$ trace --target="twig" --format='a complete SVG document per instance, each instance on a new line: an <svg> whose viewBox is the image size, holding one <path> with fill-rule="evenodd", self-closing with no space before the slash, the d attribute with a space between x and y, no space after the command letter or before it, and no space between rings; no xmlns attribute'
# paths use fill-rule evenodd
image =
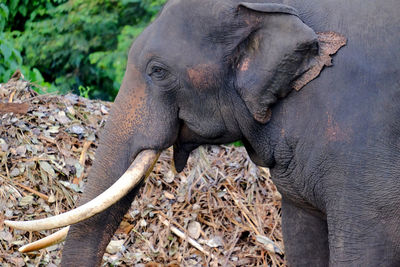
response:
<svg viewBox="0 0 400 267"><path fill-rule="evenodd" d="M14 95L16 94L17 90L14 90L10 95L8 102L8 103L12 103L13 101Z"/></svg>
<svg viewBox="0 0 400 267"><path fill-rule="evenodd" d="M171 231L179 237L183 239L185 239L194 247L200 251L204 254L208 256L210 256L210 253L203 249L203 248L198 242L191 238L186 235L178 229L170 224L167 220L163 219L161 215L159 215L159 218L162 223L168 227L170 227Z"/></svg>
<svg viewBox="0 0 400 267"><path fill-rule="evenodd" d="M49 198L48 196L35 190L31 188L16 182L15 181L15 185L16 185L38 196L43 199L47 202L48 202Z"/></svg>
<svg viewBox="0 0 400 267"><path fill-rule="evenodd" d="M228 187L227 190L232 197L235 203L242 212L244 217L245 217L249 224L253 230L257 235L261 235L259 231L257 229L253 222L250 218L250 213L246 207L239 201L236 199L238 198L234 192L231 192Z"/></svg>
<svg viewBox="0 0 400 267"><path fill-rule="evenodd" d="M225 260L223 266L227 266L227 264L232 253L235 247L235 246L240 238L238 235L238 230L237 227L235 233L234 238L230 239L233 240L231 247L228 251L225 257Z"/></svg>
<svg viewBox="0 0 400 267"><path fill-rule="evenodd" d="M43 161L50 161L51 159L47 157L33 157L31 158L26 158L18 159L19 161L28 162Z"/></svg>
<svg viewBox="0 0 400 267"><path fill-rule="evenodd" d="M85 166L86 154L88 149L92 143L91 141L85 141L84 143L80 157L79 163L83 166Z"/></svg>

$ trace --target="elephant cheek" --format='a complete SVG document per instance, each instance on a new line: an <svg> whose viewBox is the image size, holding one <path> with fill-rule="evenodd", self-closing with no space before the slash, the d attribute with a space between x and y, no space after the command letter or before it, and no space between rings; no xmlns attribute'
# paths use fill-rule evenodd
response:
<svg viewBox="0 0 400 267"><path fill-rule="evenodd" d="M189 81L193 86L195 88L199 90L204 92L205 91L215 88L216 84L216 74L218 77L218 73L220 73L220 70L218 66L212 63L208 63L206 64L200 64L192 67L187 70L187 75L189 79Z"/></svg>

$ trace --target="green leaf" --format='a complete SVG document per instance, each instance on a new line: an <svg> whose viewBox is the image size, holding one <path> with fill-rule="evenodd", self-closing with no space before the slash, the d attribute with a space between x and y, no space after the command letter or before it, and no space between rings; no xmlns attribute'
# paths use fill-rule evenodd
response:
<svg viewBox="0 0 400 267"><path fill-rule="evenodd" d="M12 53L12 48L6 43L4 42L0 44L0 49L1 53L4 58L5 61L7 61L10 57Z"/></svg>
<svg viewBox="0 0 400 267"><path fill-rule="evenodd" d="M125 5L131 3L141 3L141 0L123 0L121 1L123 5Z"/></svg>
<svg viewBox="0 0 400 267"><path fill-rule="evenodd" d="M7 6L3 3L0 3L0 17L3 17L6 21L8 18L9 14L9 10Z"/></svg>
<svg viewBox="0 0 400 267"><path fill-rule="evenodd" d="M9 5L11 12L12 16L16 16L14 15L16 14L18 10L17 8L19 1L20 0L9 0Z"/></svg>
<svg viewBox="0 0 400 267"><path fill-rule="evenodd" d="M22 65L23 61L22 57L19 51L13 48L12 51L13 57L15 60L16 64L21 65Z"/></svg>
<svg viewBox="0 0 400 267"><path fill-rule="evenodd" d="M5 24L8 19L9 14L9 10L8 10L7 6L2 3L0 3L0 32L4 30Z"/></svg>
<svg viewBox="0 0 400 267"><path fill-rule="evenodd" d="M244 146L245 145L241 142L243 141L237 141L233 143L232 142L233 146L238 147Z"/></svg>
<svg viewBox="0 0 400 267"><path fill-rule="evenodd" d="M27 7L22 5L23 6L19 6L18 11L25 17L27 14Z"/></svg>

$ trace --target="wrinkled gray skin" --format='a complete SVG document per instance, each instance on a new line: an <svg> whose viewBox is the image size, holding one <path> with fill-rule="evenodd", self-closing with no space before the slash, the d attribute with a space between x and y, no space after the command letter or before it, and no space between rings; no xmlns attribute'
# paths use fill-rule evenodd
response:
<svg viewBox="0 0 400 267"><path fill-rule="evenodd" d="M190 151L202 144L216 144L242 140L253 161L262 166L270 167L273 180L283 196L282 209L285 256L290 266L400 266L400 56L400 2L396 0L377 1L367 0L288 0L283 3L297 9L299 17L284 11L272 12L271 6L255 8L240 6L238 1L206 0L171 0L158 17L132 45L125 77L104 132L81 204L86 202L105 190L122 174L139 151L147 148L162 150L174 144L174 159L178 170L183 169ZM63 253L62 266L94 266L100 264L105 248L136 194L136 189L108 210L71 228ZM334 59L334 67L323 70L320 76L298 92L290 92L290 82L307 69L317 51L315 32L336 31L348 37L348 43ZM272 119L268 122L268 108L272 109Z"/></svg>

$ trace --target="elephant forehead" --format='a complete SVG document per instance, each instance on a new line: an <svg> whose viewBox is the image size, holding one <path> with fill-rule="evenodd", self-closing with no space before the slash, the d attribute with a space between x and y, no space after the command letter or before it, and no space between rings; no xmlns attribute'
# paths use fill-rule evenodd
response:
<svg viewBox="0 0 400 267"><path fill-rule="evenodd" d="M214 77L216 76L216 73L218 73L219 69L215 64L201 64L194 66L187 69L187 73L189 78L189 82L195 87L199 89L204 89L211 88L215 85L215 81Z"/></svg>
<svg viewBox="0 0 400 267"><path fill-rule="evenodd" d="M183 11L192 11L189 13L193 18L193 14L199 15L207 18L213 20L217 20L226 19L225 15L226 12L231 10L233 6L231 2L229 1L201 0L203 1L193 0L170 0L165 5L162 12L165 13L176 10ZM181 12L177 15L182 15L183 17L187 16L188 12Z"/></svg>
<svg viewBox="0 0 400 267"><path fill-rule="evenodd" d="M165 45L165 40L170 40L171 42L184 41L193 44L209 41L210 35L218 29L218 33L222 27L226 30L231 31L231 21L235 13L234 5L229 1L203 0L174 0L172 1L168 1L155 21L150 25L157 36L164 36L161 39Z"/></svg>

